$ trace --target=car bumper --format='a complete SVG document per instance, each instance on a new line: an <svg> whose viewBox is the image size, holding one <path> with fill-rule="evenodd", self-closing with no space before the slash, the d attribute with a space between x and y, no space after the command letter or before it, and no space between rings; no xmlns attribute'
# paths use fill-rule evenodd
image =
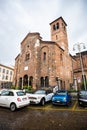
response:
<svg viewBox="0 0 87 130"><path fill-rule="evenodd" d="M79 105L83 106L87 106L87 100L81 99L78 100L79 104Z"/></svg>
<svg viewBox="0 0 87 130"><path fill-rule="evenodd" d="M57 105L67 105L67 102L55 101L53 101L52 104Z"/></svg>
<svg viewBox="0 0 87 130"><path fill-rule="evenodd" d="M32 99L34 100L30 100L30 104L39 104L40 102L40 100L36 100Z"/></svg>
<svg viewBox="0 0 87 130"><path fill-rule="evenodd" d="M29 102L27 102L25 103L17 103L16 106L18 108L25 107L23 106L27 106L31 103Z"/></svg>

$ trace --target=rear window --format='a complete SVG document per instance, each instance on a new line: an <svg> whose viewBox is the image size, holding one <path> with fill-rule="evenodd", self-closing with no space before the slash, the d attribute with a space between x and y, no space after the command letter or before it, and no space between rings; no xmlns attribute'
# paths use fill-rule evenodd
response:
<svg viewBox="0 0 87 130"><path fill-rule="evenodd" d="M26 93L21 91L15 93L17 93L17 96L22 96L26 95Z"/></svg>

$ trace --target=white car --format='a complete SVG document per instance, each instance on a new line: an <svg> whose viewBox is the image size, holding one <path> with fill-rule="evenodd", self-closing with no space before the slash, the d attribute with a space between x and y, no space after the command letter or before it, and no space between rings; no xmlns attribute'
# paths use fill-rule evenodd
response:
<svg viewBox="0 0 87 130"><path fill-rule="evenodd" d="M28 95L30 100L30 104L40 104L44 106L45 104L45 102L51 101L53 94L54 93L50 90L41 89L36 91L32 94L26 94Z"/></svg>
<svg viewBox="0 0 87 130"><path fill-rule="evenodd" d="M30 104L30 102L27 95L22 91L20 90L12 90L8 89L10 90L2 90L0 93L0 106L6 107L10 108L11 111L15 111L17 109L15 108L20 108L26 106Z"/></svg>

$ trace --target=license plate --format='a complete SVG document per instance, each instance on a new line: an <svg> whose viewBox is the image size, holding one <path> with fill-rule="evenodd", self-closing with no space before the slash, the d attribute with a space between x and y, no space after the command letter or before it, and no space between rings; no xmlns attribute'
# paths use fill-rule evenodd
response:
<svg viewBox="0 0 87 130"><path fill-rule="evenodd" d="M27 98L23 98L22 100L25 101L23 100L27 100Z"/></svg>

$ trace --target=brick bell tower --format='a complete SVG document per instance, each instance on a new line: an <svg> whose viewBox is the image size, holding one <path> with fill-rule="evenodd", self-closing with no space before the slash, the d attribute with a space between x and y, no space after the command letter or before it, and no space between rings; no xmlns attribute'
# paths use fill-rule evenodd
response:
<svg viewBox="0 0 87 130"><path fill-rule="evenodd" d="M55 42L65 51L65 50L68 51L68 45L67 32L66 28L67 26L66 22L64 21L62 17L59 17L59 18L50 23L51 31L51 40Z"/></svg>

